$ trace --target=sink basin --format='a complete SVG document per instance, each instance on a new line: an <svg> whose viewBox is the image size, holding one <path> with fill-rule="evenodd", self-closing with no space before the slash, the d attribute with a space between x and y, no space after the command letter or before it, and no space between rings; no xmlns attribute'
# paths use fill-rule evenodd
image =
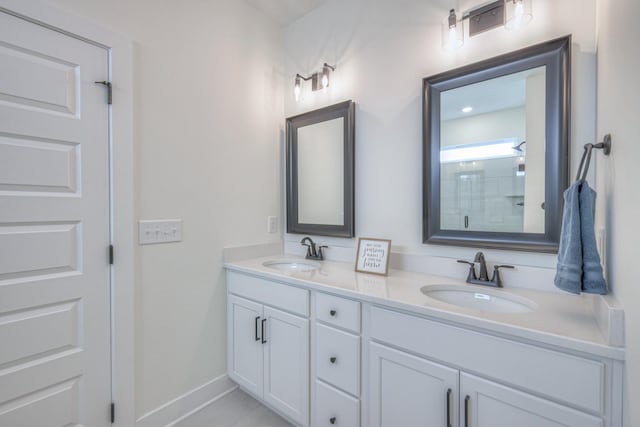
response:
<svg viewBox="0 0 640 427"><path fill-rule="evenodd" d="M290 272L306 272L315 270L319 268L320 264L313 262L309 261L291 260L274 260L270 261L263 262L263 266L277 270L281 271Z"/></svg>
<svg viewBox="0 0 640 427"><path fill-rule="evenodd" d="M461 307L469 308L488 312L507 313L521 313L533 311L538 307L533 301L504 291L492 289L479 289L478 287L451 285L429 285L421 288L421 292L427 296L436 300Z"/></svg>

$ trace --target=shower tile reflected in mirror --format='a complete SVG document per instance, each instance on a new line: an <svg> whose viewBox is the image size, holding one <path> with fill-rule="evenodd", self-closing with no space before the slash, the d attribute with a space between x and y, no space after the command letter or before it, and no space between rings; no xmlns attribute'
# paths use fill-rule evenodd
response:
<svg viewBox="0 0 640 427"><path fill-rule="evenodd" d="M545 65L523 71L441 92L440 197L441 229L486 232L545 233L545 214L543 209L545 182Z"/></svg>

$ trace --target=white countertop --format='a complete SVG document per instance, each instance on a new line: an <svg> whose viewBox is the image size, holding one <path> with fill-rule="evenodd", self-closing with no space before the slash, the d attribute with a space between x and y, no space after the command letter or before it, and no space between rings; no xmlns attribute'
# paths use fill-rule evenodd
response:
<svg viewBox="0 0 640 427"><path fill-rule="evenodd" d="M620 360L624 359L624 348L609 346L598 327L593 309L593 295L580 296L528 290L510 287L505 290L467 284L462 280L439 276L414 273L398 270L390 270L388 277L356 272L352 263L325 261L313 261L321 265L319 269L307 272L283 272L264 266L264 262L285 259L300 262L307 260L289 256L271 256L225 263L226 269L288 283L292 285L331 293L426 316L473 329L510 337L536 341L538 343L561 347L567 349ZM534 311L521 313L497 313L465 308L438 301L423 294L420 290L424 285L463 285L477 289L479 293L486 292L498 293L505 292L532 300L538 306Z"/></svg>

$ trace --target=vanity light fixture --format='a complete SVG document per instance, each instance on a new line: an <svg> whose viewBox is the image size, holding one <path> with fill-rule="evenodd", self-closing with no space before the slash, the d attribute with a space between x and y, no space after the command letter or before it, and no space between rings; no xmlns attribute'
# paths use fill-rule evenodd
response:
<svg viewBox="0 0 640 427"><path fill-rule="evenodd" d="M464 44L464 30L463 21L459 19L455 12L455 9L451 9L448 16L442 21L442 45L444 49L452 51L460 47Z"/></svg>
<svg viewBox="0 0 640 427"><path fill-rule="evenodd" d="M507 0L506 7L505 28L509 30L516 30L524 26L530 22L533 16L532 11L532 0Z"/></svg>
<svg viewBox="0 0 640 427"><path fill-rule="evenodd" d="M300 96L301 90L301 85L302 75L301 77L298 73L295 78L294 93L295 98L296 102L298 101Z"/></svg>
<svg viewBox="0 0 640 427"><path fill-rule="evenodd" d="M497 0L463 13L459 20L454 9L450 10L449 14L442 23L442 44L445 49L452 50L462 46L464 43L464 29L463 24L464 20L468 20L468 36L471 37L496 28L503 27L509 30L517 30L530 22L533 16L532 9L532 0Z"/></svg>
<svg viewBox="0 0 640 427"><path fill-rule="evenodd" d="M302 90L302 81L306 81L311 80L312 84L312 91L316 91L321 90L326 91L329 86L330 82L330 73L336 69L336 65L332 66L325 62L323 65L322 70L314 73L309 76L305 77L299 74L295 75L294 92L295 100L298 101L300 97Z"/></svg>
<svg viewBox="0 0 640 427"><path fill-rule="evenodd" d="M462 108L462 112L464 113L468 113L472 111L473 109L474 108L470 106L466 106Z"/></svg>

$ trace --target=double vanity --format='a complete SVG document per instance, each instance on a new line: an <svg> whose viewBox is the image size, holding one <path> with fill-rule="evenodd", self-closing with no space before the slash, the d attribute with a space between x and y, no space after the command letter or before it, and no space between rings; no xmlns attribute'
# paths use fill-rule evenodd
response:
<svg viewBox="0 0 640 427"><path fill-rule="evenodd" d="M621 400L624 350L612 344L600 330L594 310L594 298L510 288L506 290L467 284L457 279L393 270L385 277L354 272L351 263L306 260L299 258L265 257L227 263L228 307L228 375L243 389L299 426L426 426L465 427L622 426Z"/></svg>
<svg viewBox="0 0 640 427"><path fill-rule="evenodd" d="M240 387L299 426L432 427L621 427L624 356L622 314L599 296L581 296L501 287L499 269L512 266L496 265L491 280L481 252L470 265L467 281L393 269L387 277L355 272L352 263L273 257L226 262L228 293L228 374ZM423 190L422 243L430 244L557 254L561 235L563 192L569 183L570 157L571 36L566 36L423 79ZM355 238L355 103L349 101L287 118L286 201L287 234ZM302 238L309 258L322 259L323 253L309 238ZM364 235L377 232L370 224ZM477 277L475 264L482 266Z"/></svg>

